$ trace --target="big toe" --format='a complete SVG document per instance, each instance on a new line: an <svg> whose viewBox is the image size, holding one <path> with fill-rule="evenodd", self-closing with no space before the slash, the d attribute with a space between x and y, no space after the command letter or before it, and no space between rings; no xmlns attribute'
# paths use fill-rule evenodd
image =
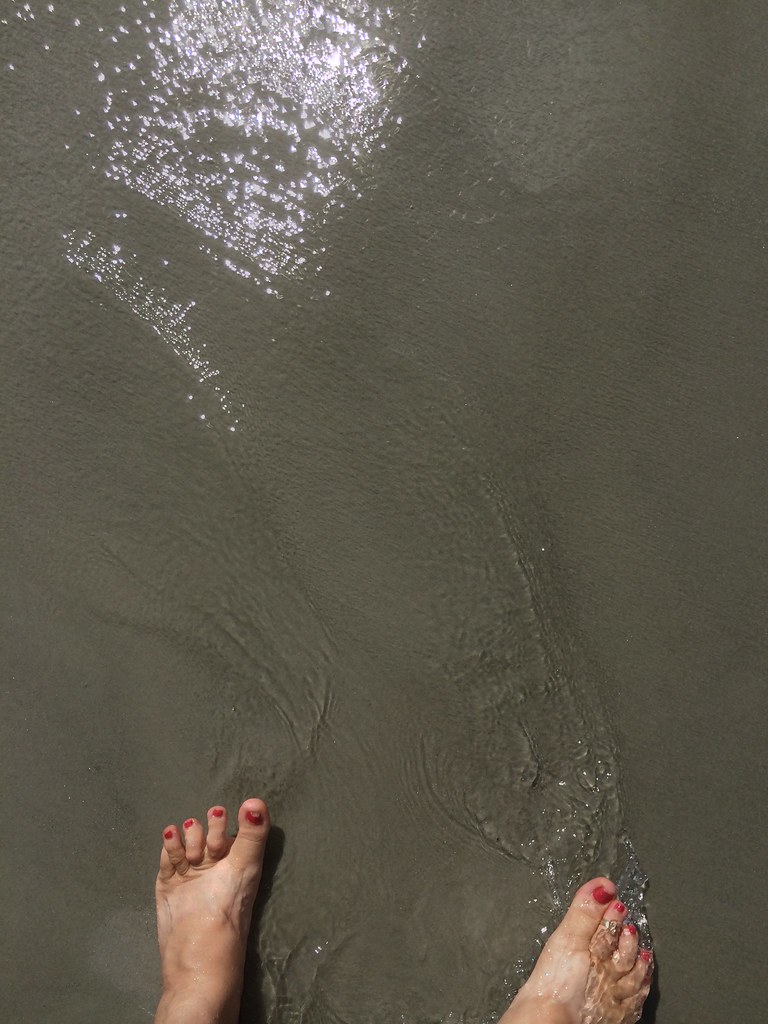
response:
<svg viewBox="0 0 768 1024"><path fill-rule="evenodd" d="M263 800L256 798L248 798L241 806L238 813L238 832L229 852L229 857L234 866L242 870L260 870L270 826L269 813L266 805Z"/></svg>
<svg viewBox="0 0 768 1024"><path fill-rule="evenodd" d="M578 948L587 948L599 924L606 913L606 909L616 898L616 886L608 879L602 876L593 879L581 887L576 893L558 931Z"/></svg>

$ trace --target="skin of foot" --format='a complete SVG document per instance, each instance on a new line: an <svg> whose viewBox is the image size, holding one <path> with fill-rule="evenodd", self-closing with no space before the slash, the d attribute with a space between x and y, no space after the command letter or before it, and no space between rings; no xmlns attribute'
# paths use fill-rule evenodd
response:
<svg viewBox="0 0 768 1024"><path fill-rule="evenodd" d="M545 945L529 978L498 1024L635 1024L640 1018L650 987L653 969L653 955L650 950L640 949L635 926L626 923L627 909L617 898L615 886L608 878L599 877L581 887L577 892L563 920Z"/></svg>
<svg viewBox="0 0 768 1024"><path fill-rule="evenodd" d="M163 831L163 845L156 885L158 939L162 965L163 991L154 1024L236 1024L239 1013L247 939L262 868L264 851L270 826L267 804L256 797L245 800L238 811L238 829L236 838L227 835L227 811L217 804L207 811L207 835L200 820L189 818L181 828L169 824Z"/></svg>

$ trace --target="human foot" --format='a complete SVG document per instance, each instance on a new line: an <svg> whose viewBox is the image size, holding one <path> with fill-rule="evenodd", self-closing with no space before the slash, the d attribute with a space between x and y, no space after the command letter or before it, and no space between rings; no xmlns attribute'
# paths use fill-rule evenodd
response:
<svg viewBox="0 0 768 1024"><path fill-rule="evenodd" d="M529 979L521 989L498 1024L634 1024L639 1020L644 1002L649 992L653 965L652 952L638 948L637 931L633 925L625 923L627 908L616 900L616 888L607 878L596 878L580 888L563 920L546 944Z"/></svg>
<svg viewBox="0 0 768 1024"><path fill-rule="evenodd" d="M182 832L172 824L164 830L159 872L156 883L158 935L163 975L163 995L155 1022L228 1021L237 1019L248 932L260 878L270 819L265 803L252 797L243 803L238 814L238 837L226 836L227 814L225 807L212 806L207 813L208 833L206 838L201 822L192 818L185 820Z"/></svg>

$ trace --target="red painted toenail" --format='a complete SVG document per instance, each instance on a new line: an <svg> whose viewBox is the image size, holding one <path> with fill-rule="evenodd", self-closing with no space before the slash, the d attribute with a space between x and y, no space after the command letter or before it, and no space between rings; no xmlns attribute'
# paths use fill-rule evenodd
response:
<svg viewBox="0 0 768 1024"><path fill-rule="evenodd" d="M615 903L614 908L615 911L621 914L625 914L627 909L625 905L619 901Z"/></svg>
<svg viewBox="0 0 768 1024"><path fill-rule="evenodd" d="M260 825L263 821L263 815L259 812L246 811L246 817L249 821L255 825Z"/></svg>
<svg viewBox="0 0 768 1024"><path fill-rule="evenodd" d="M183 824L183 828L187 829L191 827L195 824L195 820L193 819L187 819Z"/></svg>
<svg viewBox="0 0 768 1024"><path fill-rule="evenodd" d="M637 928L632 924L628 924L625 929L629 934L633 936L637 933Z"/></svg>
<svg viewBox="0 0 768 1024"><path fill-rule="evenodd" d="M652 958L652 953L648 950L644 949L640 951L640 958L647 962L650 962Z"/></svg>
<svg viewBox="0 0 768 1024"><path fill-rule="evenodd" d="M595 900L600 904L605 905L613 899L613 894L608 893L603 886L599 886L594 889L592 894Z"/></svg>
<svg viewBox="0 0 768 1024"><path fill-rule="evenodd" d="M174 834L173 830L171 829L170 829L164 832L164 838L169 840L173 838Z"/></svg>
<svg viewBox="0 0 768 1024"><path fill-rule="evenodd" d="M221 808L214 808L211 813L215 817L219 818L223 816L224 812Z"/></svg>

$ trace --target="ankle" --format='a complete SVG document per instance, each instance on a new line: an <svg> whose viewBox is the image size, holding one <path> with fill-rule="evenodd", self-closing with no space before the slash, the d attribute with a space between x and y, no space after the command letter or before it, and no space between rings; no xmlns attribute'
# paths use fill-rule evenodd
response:
<svg viewBox="0 0 768 1024"><path fill-rule="evenodd" d="M189 929L182 935L174 936L163 951L162 960L163 993L156 1017L156 1024L226 1024L237 1019L243 980L246 946L245 938L226 922L199 930Z"/></svg>
<svg viewBox="0 0 768 1024"><path fill-rule="evenodd" d="M227 919L215 922L209 921L189 926L173 934L161 947L162 970L164 989L174 990L186 988L188 982L194 979L210 979L214 981L232 975L242 974L247 942L247 933L243 933Z"/></svg>
<svg viewBox="0 0 768 1024"><path fill-rule="evenodd" d="M542 995L533 989L527 988L525 984L519 991L509 1008L500 1019L498 1024L540 1024L544 1021L548 1024L578 1024L579 1016L570 1005L560 1002L553 998Z"/></svg>
<svg viewBox="0 0 768 1024"><path fill-rule="evenodd" d="M210 978L191 978L184 984L178 984L171 988L165 987L156 1011L155 1024L237 1024L241 994L241 984L234 987L212 985Z"/></svg>

